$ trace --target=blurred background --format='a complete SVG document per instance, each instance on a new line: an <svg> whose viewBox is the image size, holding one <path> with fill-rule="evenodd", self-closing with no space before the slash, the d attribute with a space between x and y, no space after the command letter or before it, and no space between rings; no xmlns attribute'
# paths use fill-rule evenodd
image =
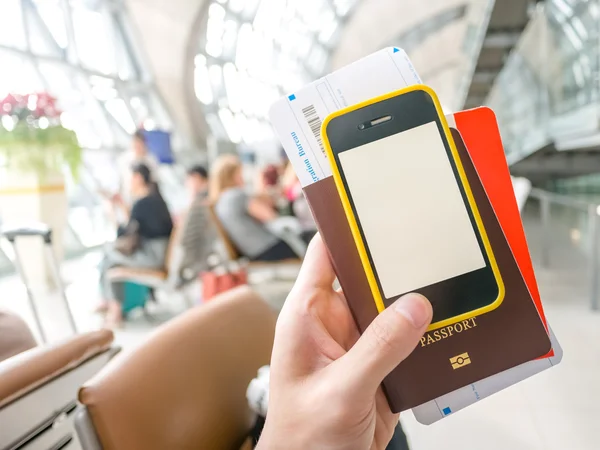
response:
<svg viewBox="0 0 600 450"><path fill-rule="evenodd" d="M303 218L302 234L315 230L308 211L294 210L293 203L302 197L295 179L286 185L286 161L266 114L272 102L320 77L384 47L395 46L405 49L422 79L437 92L447 113L487 105L496 112L511 174L519 179L517 193L547 315L566 352L562 366L521 384L427 430L406 414L406 429L414 448L431 448L456 439L456 448L591 449L599 448L590 426L600 420L598 377L600 360L598 221L600 207L600 0L1 0L0 11L0 226L31 221L49 224L69 307L65 306L42 243L24 242L20 249L46 339L52 341L71 335L70 313L80 331L97 329L105 318L93 311L102 300L100 287L105 246L117 237L115 218L108 205L124 187L120 161L128 154L136 162L136 131L155 164L155 180L175 223L189 210L195 191L190 192L191 167L210 170L223 155L237 155L248 192L268 196L278 214ZM142 344L156 327L201 302L204 290L199 268L182 283L142 291L157 300L131 312L116 333L118 343L128 349ZM14 247L5 239L0 241L0 307L25 319L38 339L42 336L15 261ZM274 264L249 272L250 282L275 312L281 307L297 273L297 264ZM232 254L226 228L213 236L230 260L253 255Z"/></svg>

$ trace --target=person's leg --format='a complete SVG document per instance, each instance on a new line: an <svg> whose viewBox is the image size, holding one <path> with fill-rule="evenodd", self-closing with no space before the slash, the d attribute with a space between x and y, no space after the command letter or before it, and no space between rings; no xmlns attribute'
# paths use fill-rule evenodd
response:
<svg viewBox="0 0 600 450"><path fill-rule="evenodd" d="M308 245L317 232L316 230L306 230L302 232L301 237L304 242Z"/></svg>
<svg viewBox="0 0 600 450"><path fill-rule="evenodd" d="M393 437L386 448L386 450L409 450L409 445L405 434L399 422L394 431Z"/></svg>
<svg viewBox="0 0 600 450"><path fill-rule="evenodd" d="M155 240L145 241L140 249L137 250L133 255L127 256L120 253L113 249L107 253L106 257L108 261L105 265L104 282L103 288L106 293L108 301L108 308L105 325L109 327L117 327L123 322L122 307L117 290L124 283L113 283L106 277L106 273L110 268L117 267L154 268L159 268L163 267L168 244L168 239Z"/></svg>
<svg viewBox="0 0 600 450"><path fill-rule="evenodd" d="M279 261L289 259L295 259L299 257L296 254L288 244L281 240L273 246L261 254L251 260L255 261L263 261L267 262L272 261Z"/></svg>

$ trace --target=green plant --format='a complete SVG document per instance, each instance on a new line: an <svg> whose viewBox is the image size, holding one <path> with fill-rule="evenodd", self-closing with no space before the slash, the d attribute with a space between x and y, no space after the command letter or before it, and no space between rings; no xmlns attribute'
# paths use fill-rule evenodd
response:
<svg viewBox="0 0 600 450"><path fill-rule="evenodd" d="M75 178L82 162L82 152L74 132L63 127L60 123L60 112L55 105L55 99L47 94L31 94L26 96L10 95L0 102L0 113L2 126L0 128L0 156L3 160L3 164L7 169L27 173L34 173L42 178L50 174L60 173L65 163L70 169Z"/></svg>

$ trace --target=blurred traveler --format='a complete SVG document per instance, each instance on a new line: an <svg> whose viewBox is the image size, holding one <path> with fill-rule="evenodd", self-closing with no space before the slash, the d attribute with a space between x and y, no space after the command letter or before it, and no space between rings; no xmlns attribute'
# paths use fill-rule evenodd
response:
<svg viewBox="0 0 600 450"><path fill-rule="evenodd" d="M188 169L185 183L191 200L189 206L179 219L178 235L176 239L181 249L181 261L179 265L182 271L181 278L187 279L196 275L206 267L208 257L212 251L214 242L216 238L216 234L210 219L210 214L208 210L208 173L204 166L196 165Z"/></svg>
<svg viewBox="0 0 600 450"><path fill-rule="evenodd" d="M289 160L282 177L282 188L286 199L289 203L292 214L298 219L301 227L301 237L307 245L316 233L316 225L307 201L303 194L301 184L292 165Z"/></svg>
<svg viewBox="0 0 600 450"><path fill-rule="evenodd" d="M258 172L258 176L255 188L255 197L259 198L265 203L269 205L281 214L289 214L289 204L284 197L278 167L272 164L266 166Z"/></svg>
<svg viewBox="0 0 600 450"><path fill-rule="evenodd" d="M140 129L135 132L132 138L131 148L126 152L120 156L117 162L119 174L119 184L120 182L119 194L123 202L127 205L131 206L133 200L130 189L131 167L135 164L143 164L148 167L151 173L151 181L157 181L157 174L159 166L158 160L149 152L146 144L144 132Z"/></svg>
<svg viewBox="0 0 600 450"><path fill-rule="evenodd" d="M189 195L192 200L199 199L205 199L208 194L208 172L204 166L200 165L195 165L188 169L186 180L186 187Z"/></svg>
<svg viewBox="0 0 600 450"><path fill-rule="evenodd" d="M26 323L20 317L6 311L0 311L0 361L2 361L32 348L36 347L37 344L33 335Z"/></svg>
<svg viewBox="0 0 600 450"><path fill-rule="evenodd" d="M130 185L130 192L134 201L131 211L123 201L116 201L115 206L120 208L127 221L127 225L119 227L119 236L116 242L107 246L103 260L100 266L100 277L102 294L108 309L107 325L117 325L122 321L121 305L115 292L114 285L106 278L106 273L110 268L120 266L155 269L163 268L173 224L168 208L157 188L152 181L150 168L144 164L138 163L131 168Z"/></svg>
<svg viewBox="0 0 600 450"><path fill-rule="evenodd" d="M275 220L279 217L273 206L263 199L249 196L244 189L244 182L242 174L242 166L240 161L235 155L222 155L215 162L211 170L209 185L209 199L214 208L216 215L229 237L240 253L251 260L260 261L274 261L297 258L297 253L284 241L268 230L266 224Z"/></svg>
<svg viewBox="0 0 600 450"><path fill-rule="evenodd" d="M417 293L404 295L378 315L370 326L360 335L342 292L333 289L335 274L322 239L317 235L310 244L298 278L278 317L270 368L270 385L268 409L265 425L257 449L349 449L364 450L385 449L396 431L394 446L405 443L398 427L399 415L392 413L380 385L385 377L412 352L431 321L432 309L427 299Z"/></svg>

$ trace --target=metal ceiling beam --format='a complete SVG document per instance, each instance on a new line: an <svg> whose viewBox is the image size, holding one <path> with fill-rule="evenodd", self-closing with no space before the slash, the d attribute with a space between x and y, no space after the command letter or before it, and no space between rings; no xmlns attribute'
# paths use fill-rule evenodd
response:
<svg viewBox="0 0 600 450"><path fill-rule="evenodd" d="M479 84L487 84L491 85L498 75L499 72L495 70L479 70L474 73L472 80L472 83Z"/></svg>
<svg viewBox="0 0 600 450"><path fill-rule="evenodd" d="M479 51L475 56L474 68L470 80L466 80L466 87L465 106L471 106L484 103L486 98L482 98L481 85L487 86L485 96L487 97L497 75L502 68L481 67L482 62L488 56L502 52L504 61L509 53L518 43L522 33L530 18L529 10L531 4L530 0L511 0L511 2L496 0L490 0L491 10L487 27ZM520 10L522 17L515 16Z"/></svg>
<svg viewBox="0 0 600 450"><path fill-rule="evenodd" d="M550 178L555 177L568 177L600 172L600 149L589 151L565 151L537 152L516 163L511 166L511 172L516 175L531 177L546 177Z"/></svg>
<svg viewBox="0 0 600 450"><path fill-rule="evenodd" d="M487 34L484 40L483 45L484 48L497 49L510 49L517 45L523 30L521 27L520 29L516 30L509 30L505 31L497 30L491 32Z"/></svg>
<svg viewBox="0 0 600 450"><path fill-rule="evenodd" d="M467 11L467 4L455 5L429 17L405 30L389 42L389 46L398 46L409 53L424 42L428 38L438 33L448 26L464 17Z"/></svg>

